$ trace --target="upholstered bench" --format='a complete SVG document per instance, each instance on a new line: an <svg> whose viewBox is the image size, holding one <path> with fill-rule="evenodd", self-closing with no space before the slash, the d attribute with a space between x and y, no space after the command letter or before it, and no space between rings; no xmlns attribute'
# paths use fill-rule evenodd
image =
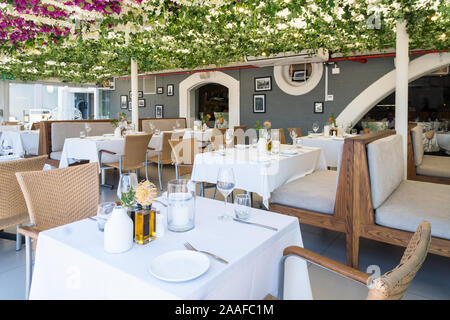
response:
<svg viewBox="0 0 450 320"><path fill-rule="evenodd" d="M436 177L441 178L446 178L450 179L450 157L438 156L424 155L424 150L422 130L421 126L418 125L411 129L412 146L414 158L414 164L417 175L424 176Z"/></svg>
<svg viewBox="0 0 450 320"><path fill-rule="evenodd" d="M179 129L186 128L186 119L184 118L165 118L161 119L157 118L159 119L142 119L141 122L141 130L145 132L152 133L153 133L150 127L151 124L153 124L155 128L155 129L159 129L161 131L170 131L175 127L181 128Z"/></svg>

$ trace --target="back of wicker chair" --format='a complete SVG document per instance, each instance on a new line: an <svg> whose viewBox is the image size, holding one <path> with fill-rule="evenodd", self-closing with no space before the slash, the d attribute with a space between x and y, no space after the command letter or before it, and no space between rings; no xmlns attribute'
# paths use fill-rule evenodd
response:
<svg viewBox="0 0 450 320"><path fill-rule="evenodd" d="M17 173L17 179L24 195L30 216L31 220L40 231L63 225L95 215L100 198L99 188L98 167L97 163L90 163L88 164L75 166L67 168L35 172L27 172Z"/></svg>
<svg viewBox="0 0 450 320"><path fill-rule="evenodd" d="M48 159L47 155L42 156L17 160L0 162L0 229L3 229L29 221L29 218L26 203L20 187L16 177L16 172L37 171L42 170L46 160Z"/></svg>
<svg viewBox="0 0 450 320"><path fill-rule="evenodd" d="M367 299L370 300L398 300L402 298L411 282L422 265L427 255L431 239L431 227L429 222L423 221L418 227L410 241L398 266L394 269L386 273L382 276L373 280Z"/></svg>

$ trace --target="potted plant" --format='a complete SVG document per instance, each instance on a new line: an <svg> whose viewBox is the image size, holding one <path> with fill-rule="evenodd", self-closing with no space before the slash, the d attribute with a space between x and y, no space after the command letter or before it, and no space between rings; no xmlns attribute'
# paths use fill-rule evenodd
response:
<svg viewBox="0 0 450 320"><path fill-rule="evenodd" d="M115 129L114 133L115 137L122 137L127 126L126 114L123 112L121 113L117 113L118 118L116 119L110 119L110 123L115 127Z"/></svg>

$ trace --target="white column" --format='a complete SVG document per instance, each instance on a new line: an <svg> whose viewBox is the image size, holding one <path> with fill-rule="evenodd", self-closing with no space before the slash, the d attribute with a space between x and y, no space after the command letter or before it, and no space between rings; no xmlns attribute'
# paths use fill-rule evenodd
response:
<svg viewBox="0 0 450 320"><path fill-rule="evenodd" d="M42 109L42 84L35 84L34 87L34 108L37 109Z"/></svg>
<svg viewBox="0 0 450 320"><path fill-rule="evenodd" d="M407 138L409 133L408 130L408 76L409 54L409 37L406 28L406 22L397 22L396 41L396 81L395 104L395 127L397 134L402 135L403 141L404 169L405 178L406 178L407 166Z"/></svg>
<svg viewBox="0 0 450 320"><path fill-rule="evenodd" d="M10 86L9 87L10 81L6 80L2 80L2 87L3 107L3 121L8 121L10 112L9 113L10 105L10 96L9 92Z"/></svg>
<svg viewBox="0 0 450 320"><path fill-rule="evenodd" d="M135 130L138 130L138 121L139 117L138 102L138 67L137 63L133 58L131 61L131 79L132 107L132 123L134 124Z"/></svg>
<svg viewBox="0 0 450 320"><path fill-rule="evenodd" d="M99 89L95 88L94 91L94 119L99 119L100 117L100 110L99 97L100 99Z"/></svg>

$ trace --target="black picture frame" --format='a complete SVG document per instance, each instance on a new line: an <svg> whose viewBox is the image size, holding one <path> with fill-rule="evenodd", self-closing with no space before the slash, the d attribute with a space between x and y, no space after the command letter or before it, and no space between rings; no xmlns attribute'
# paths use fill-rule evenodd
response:
<svg viewBox="0 0 450 320"><path fill-rule="evenodd" d="M120 108L123 109L127 109L128 107L128 96L126 95L120 95Z"/></svg>
<svg viewBox="0 0 450 320"><path fill-rule="evenodd" d="M255 77L254 80L254 90L255 92L266 91L271 91L272 89L272 78L271 76L268 76L264 77ZM259 84L257 83L262 81L266 81L268 83L264 84ZM265 84L265 88L264 86Z"/></svg>
<svg viewBox="0 0 450 320"><path fill-rule="evenodd" d="M138 99L138 108L145 108L146 106L146 100L144 99Z"/></svg>
<svg viewBox="0 0 450 320"><path fill-rule="evenodd" d="M155 105L155 118L163 118L164 116L164 109L163 105Z"/></svg>
<svg viewBox="0 0 450 320"><path fill-rule="evenodd" d="M324 103L322 102L314 102L314 113L324 113Z"/></svg>
<svg viewBox="0 0 450 320"><path fill-rule="evenodd" d="M254 94L253 97L253 113L266 113L266 95L264 94Z"/></svg>
<svg viewBox="0 0 450 320"><path fill-rule="evenodd" d="M174 84L168 84L167 87L167 96L174 96Z"/></svg>
<svg viewBox="0 0 450 320"><path fill-rule="evenodd" d="M143 91L138 91L138 99L142 99L143 97ZM132 91L129 91L129 95L131 101L132 98Z"/></svg>
<svg viewBox="0 0 450 320"><path fill-rule="evenodd" d="M164 94L164 87L157 87L157 94Z"/></svg>

